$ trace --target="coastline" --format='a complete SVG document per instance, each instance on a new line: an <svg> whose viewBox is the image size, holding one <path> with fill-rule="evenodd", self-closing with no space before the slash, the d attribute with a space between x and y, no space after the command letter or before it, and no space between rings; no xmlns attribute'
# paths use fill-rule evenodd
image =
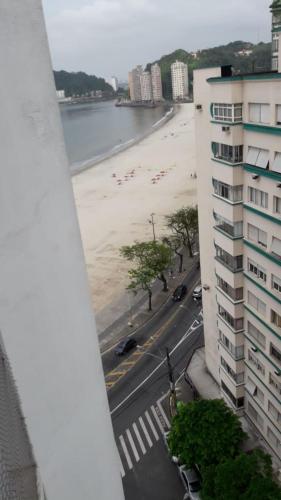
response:
<svg viewBox="0 0 281 500"><path fill-rule="evenodd" d="M72 177L78 175L84 171L92 168L93 167L132 147L151 135L162 127L169 121L173 118L178 111L178 105L174 104L165 114L162 118L153 124L147 131L140 135L135 137L124 143L115 146L110 150L103 154L80 163L75 163L70 166L70 172Z"/></svg>

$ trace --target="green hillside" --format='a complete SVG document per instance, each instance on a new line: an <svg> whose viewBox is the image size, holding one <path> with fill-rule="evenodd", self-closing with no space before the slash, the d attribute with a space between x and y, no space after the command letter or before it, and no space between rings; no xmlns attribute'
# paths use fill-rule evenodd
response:
<svg viewBox="0 0 281 500"><path fill-rule="evenodd" d="M256 45L241 41L232 42L227 45L202 50L197 52L196 57L192 54L182 49L179 49L170 54L164 56L160 59L147 65L148 70L152 64L156 62L160 65L161 69L164 97L171 98L171 79L170 68L172 63L178 60L188 64L190 84L192 91L193 74L193 70L206 67L219 66L231 64L236 72L266 71L271 69L271 43L260 43ZM253 50L252 54L248 55L236 55L240 50Z"/></svg>
<svg viewBox="0 0 281 500"><path fill-rule="evenodd" d="M93 75L88 75L83 72L67 72L62 70L60 71L54 71L54 75L56 87L57 90L65 90L66 97L76 95L80 96L95 90L100 90L104 91L113 92L113 90L111 86L107 84L103 78L99 78Z"/></svg>

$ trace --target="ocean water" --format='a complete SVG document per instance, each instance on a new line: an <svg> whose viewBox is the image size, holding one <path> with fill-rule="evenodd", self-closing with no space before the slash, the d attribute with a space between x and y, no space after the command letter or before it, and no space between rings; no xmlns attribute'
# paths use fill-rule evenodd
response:
<svg viewBox="0 0 281 500"><path fill-rule="evenodd" d="M106 101L104 102L72 105L68 104L60 104L60 110L68 158L72 169L74 169L92 160L111 152L139 137L143 135L166 114L167 108L164 104L156 108L137 108L115 107L115 101Z"/></svg>

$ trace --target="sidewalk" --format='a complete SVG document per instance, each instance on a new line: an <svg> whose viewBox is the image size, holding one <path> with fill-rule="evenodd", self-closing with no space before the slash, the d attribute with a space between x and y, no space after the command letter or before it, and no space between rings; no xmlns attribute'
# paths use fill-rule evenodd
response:
<svg viewBox="0 0 281 500"><path fill-rule="evenodd" d="M108 349L123 337L130 335L147 323L160 311L171 298L173 292L177 286L186 281L191 270L197 266L198 260L198 255L196 255L192 258L184 255L183 270L182 274L177 272L178 263L176 260L173 266L173 273L172 277L167 274L168 292L163 292L163 283L158 280L154 283L153 287L152 306L153 310L149 312L148 309L148 298L146 293L138 294L136 299L136 303L118 318L108 327L99 334L99 339L101 351ZM108 312L114 319L114 310Z"/></svg>

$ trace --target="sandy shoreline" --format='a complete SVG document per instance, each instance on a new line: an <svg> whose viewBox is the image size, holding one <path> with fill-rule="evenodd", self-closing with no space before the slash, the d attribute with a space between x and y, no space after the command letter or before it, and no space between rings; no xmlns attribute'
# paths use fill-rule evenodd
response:
<svg viewBox="0 0 281 500"><path fill-rule="evenodd" d="M136 240L140 241L152 239L152 228L148 222L151 212L155 213L156 229L157 238L167 233L164 216L182 207L196 203L196 180L189 175L195 171L194 116L194 104L183 104L173 118L155 132L132 147L73 177L72 180L92 296L92 300L99 333L130 307L126 288L128 281L127 273L128 265L120 256L119 250L122 245L131 244Z"/></svg>

